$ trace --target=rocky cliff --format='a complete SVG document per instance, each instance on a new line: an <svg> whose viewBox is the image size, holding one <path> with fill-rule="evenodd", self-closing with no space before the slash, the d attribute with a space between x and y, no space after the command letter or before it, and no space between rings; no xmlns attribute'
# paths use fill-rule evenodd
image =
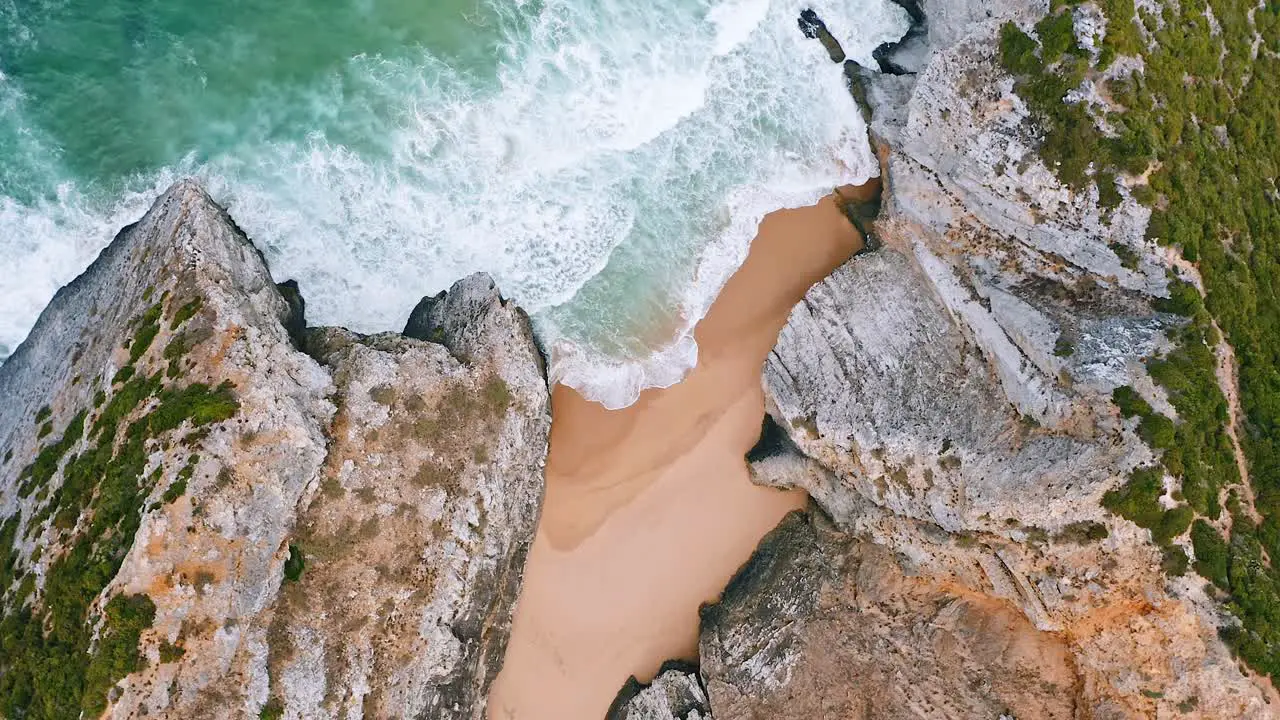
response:
<svg viewBox="0 0 1280 720"><path fill-rule="evenodd" d="M1176 416L1164 389L1147 374L1147 361L1168 350L1185 319L1160 311L1172 277L1200 286L1195 269L1145 237L1151 211L1135 200L1136 177L1118 183L1119 198L1103 204L1097 186L1073 190L1041 158L1042 131L997 58L1001 25L1009 20L1028 28L1050 11L1047 2L927 1L907 6L918 24L901 44L876 51L880 71L845 64L882 156L888 194L874 229L885 248L849 262L813 288L793 313L765 367L771 419L750 459L757 482L809 489L815 506L783 522L703 618L699 678L719 718L1251 718L1280 717L1280 701L1268 679L1252 674L1220 638L1239 624L1224 608L1222 594L1186 568L1193 550L1185 517L1159 548L1148 531L1103 509L1102 497L1156 457L1112 400L1115 388L1128 387L1164 413ZM1069 13L1082 47L1095 49L1104 32L1097 7L1087 2ZM1235 394L1229 346L1219 345L1219 381L1225 398ZM627 717L671 718L673 705L643 713ZM814 19L801 18L801 30L822 41Z"/></svg>
<svg viewBox="0 0 1280 720"><path fill-rule="evenodd" d="M500 666L522 567L536 524L549 422L548 395L540 357L525 314L503 301L487 277L470 277L415 311L406 335L361 336L336 328L306 328L297 286L276 287L261 256L225 213L194 184L183 181L166 192L140 222L122 231L90 269L58 294L26 341L0 371L0 449L0 516L4 516L4 717L146 716L483 718L487 687Z"/></svg>
<svg viewBox="0 0 1280 720"><path fill-rule="evenodd" d="M771 419L749 460L757 483L807 488L814 504L782 522L702 619L701 666L668 665L651 686L629 683L609 715L630 720L771 718L1278 718L1276 691L1236 659L1221 638L1237 625L1217 593L1186 568L1196 555L1184 523L1159 546L1147 530L1102 509L1103 496L1157 457L1112 399L1125 386L1159 411L1174 412L1146 366L1187 320L1159 310L1175 276L1197 285L1195 269L1145 238L1150 213L1123 178L1115 202L1062 183L1037 152L1042 135L995 53L1002 22L1032 23L1049 11L1047 2L928 0L908 7L918 24L901 44L877 51L881 71L845 66L860 88L884 165L886 204L873 229L884 248L841 267L796 306L764 370ZM338 328L308 328L298 287L273 284L263 258L221 209L189 181L171 188L139 223L124 230L86 273L58 294L26 341L0 369L0 717L403 717L479 719L502 655L539 506L549 423L545 372L527 320L485 277L471 277L415 308L403 333L363 336ZM800 26L841 62L830 35L810 13ZM1229 346L1217 355L1223 395L1236 396ZM1102 32L1085 2L1074 29ZM1183 500L1162 490L1168 511Z"/></svg>

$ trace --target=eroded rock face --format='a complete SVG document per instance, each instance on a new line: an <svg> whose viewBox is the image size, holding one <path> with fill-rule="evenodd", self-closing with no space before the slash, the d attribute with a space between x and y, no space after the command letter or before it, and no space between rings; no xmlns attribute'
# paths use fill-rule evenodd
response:
<svg viewBox="0 0 1280 720"><path fill-rule="evenodd" d="M711 720L708 698L696 668L680 662L669 662L663 666L658 675L649 686L640 685L633 676L621 692L607 715L605 720Z"/></svg>
<svg viewBox="0 0 1280 720"><path fill-rule="evenodd" d="M926 3L929 58L916 76L867 75L866 94L887 171L886 209L876 227L886 249L851 261L813 288L792 314L765 369L770 410L802 455L775 454L752 463L759 482L807 488L840 528L863 539L855 557L890 551L907 574L966 601L966 618L1003 610L989 620L1015 628L1009 608L1029 622L1016 632L1051 633L1068 659L1075 712L1094 717L1149 717L1198 712L1207 717L1271 717L1276 711L1270 685L1244 675L1216 635L1222 620L1197 577L1167 577L1146 532L1103 511L1101 495L1153 457L1109 400L1114 387L1129 384L1162 408L1168 404L1146 374L1143 361L1165 347L1164 332L1175 320L1151 309L1174 265L1166 252L1143 238L1148 212L1127 196L1111 211L1099 206L1096 190L1078 194L1061 185L1035 154L1034 128L994 55L1003 20L1032 21L1045 12L1043 3ZM703 657L713 708L719 715L731 697ZM835 651L800 652L787 667L822 677L814 665ZM826 632L857 647L862 629L828 626ZM891 630L885 645L922 643L916 634ZM746 658L724 642L725 669ZM773 717L810 717L813 713L779 709ZM801 581L791 577L772 591L778 595ZM905 683L925 682L904 666ZM750 692L749 678L727 684ZM787 685L806 698L809 685ZM788 608L808 618L812 608Z"/></svg>
<svg viewBox="0 0 1280 720"><path fill-rule="evenodd" d="M25 702L47 705L52 716L175 717L381 717L482 718L487 688L501 662L525 555L536 525L549 421L547 388L527 318L502 300L487 277L468 278L439 300L426 326L433 342L391 334L363 337L335 328L305 330L296 286L283 298L254 246L195 183L181 182L165 193L141 222L122 231L89 270L58 294L24 344L0 369L0 504L5 630L28 634L1 662L6 716L23 716ZM294 347L304 341L314 357Z"/></svg>
<svg viewBox="0 0 1280 720"><path fill-rule="evenodd" d="M765 538L754 558L730 585L719 604L704 609L701 655L712 706L719 716L747 719L833 717L855 719L921 717L988 718L1075 718L1078 678L1063 640L1053 634L1036 630L1014 606L935 579L908 576L886 548L838 532L817 515L796 513Z"/></svg>
<svg viewBox="0 0 1280 720"><path fill-rule="evenodd" d="M460 282L436 303L434 316L449 322L428 324L439 344L390 333L364 337L333 327L309 331L308 347L334 374L338 410L318 495L300 516L299 541L314 565L295 586L287 586L268 626L271 676L280 693L306 717L348 717L354 712L374 717L482 718L487 689L501 665L525 559L536 527L549 422L548 398L536 348L525 316L502 301L489 278L477 275Z"/></svg>

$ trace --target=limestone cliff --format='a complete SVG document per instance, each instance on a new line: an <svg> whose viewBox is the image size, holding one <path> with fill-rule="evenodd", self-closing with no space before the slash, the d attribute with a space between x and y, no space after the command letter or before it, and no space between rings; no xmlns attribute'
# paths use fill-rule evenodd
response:
<svg viewBox="0 0 1280 720"><path fill-rule="evenodd" d="M1194 574L1167 573L1147 531L1104 511L1101 496L1153 456L1111 402L1112 389L1130 384L1155 404L1168 404L1143 367L1180 320L1152 309L1170 275L1193 276L1143 236L1149 213L1122 188L1119 207L1104 209L1095 192L1072 192L1037 156L1034 124L994 55L1001 22L1036 20L1048 7L1037 2L923 2L928 31L896 61L904 76L859 71L886 167L888 199L876 227L885 250L848 263L815 287L793 312L765 369L771 411L798 450L755 459L758 481L806 487L839 531L814 518L790 522L769 540L718 608L703 618L702 671L717 716L795 718L836 714L842 717L1273 717L1280 713L1270 684L1243 671L1217 634L1227 620Z"/></svg>
<svg viewBox="0 0 1280 720"><path fill-rule="evenodd" d="M89 270L59 293L27 340L0 370L0 449L0 515L3 519L5 656L0 663L7 717L109 716L114 717L378 717L483 718L486 689L500 665L525 555L536 525L549 423L548 391L527 318L482 277L464 279L411 324L415 338L392 334L362 337L338 328L305 329L297 287L277 289L260 254L221 209L190 181L166 191L142 221L122 231Z"/></svg>

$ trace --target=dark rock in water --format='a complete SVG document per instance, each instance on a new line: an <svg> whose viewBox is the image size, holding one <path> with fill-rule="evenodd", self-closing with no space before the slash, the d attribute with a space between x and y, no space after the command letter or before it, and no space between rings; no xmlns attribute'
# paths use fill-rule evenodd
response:
<svg viewBox="0 0 1280 720"><path fill-rule="evenodd" d="M305 315L305 301L295 280L290 279L277 284L277 288L288 307L288 314L281 320L295 347L301 348L304 346L307 327Z"/></svg>
<svg viewBox="0 0 1280 720"><path fill-rule="evenodd" d="M806 37L812 39L817 39L819 35L819 30L825 30L825 25L823 22L811 8L801 11L798 21L799 27Z"/></svg>
<svg viewBox="0 0 1280 720"><path fill-rule="evenodd" d="M883 43L874 50L872 54L878 65L881 73L892 75L907 75L919 72L927 61L928 53L927 32L923 25L914 25L899 41Z"/></svg>
<svg viewBox="0 0 1280 720"><path fill-rule="evenodd" d="M628 679L606 714L606 720L711 720L711 715L706 691L701 682L696 665L680 661L666 661L654 681L647 686L638 682L634 676Z"/></svg>
<svg viewBox="0 0 1280 720"><path fill-rule="evenodd" d="M812 8L801 11L798 21L798 25L806 37L819 40L826 49L832 62L840 63L845 61L846 55L841 45L828 30L825 24Z"/></svg>
<svg viewBox="0 0 1280 720"><path fill-rule="evenodd" d="M864 68L854 60L845 60L843 69L850 92L856 102L865 123L869 126L873 116L872 109L867 98L867 92L866 81L863 76Z"/></svg>

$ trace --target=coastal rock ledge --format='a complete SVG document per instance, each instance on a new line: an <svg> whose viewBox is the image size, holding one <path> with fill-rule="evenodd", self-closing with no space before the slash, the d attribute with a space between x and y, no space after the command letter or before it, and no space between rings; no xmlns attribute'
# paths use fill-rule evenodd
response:
<svg viewBox="0 0 1280 720"><path fill-rule="evenodd" d="M525 313L503 301L487 276L468 277L412 318L410 334L359 335L340 328L306 328L296 285L275 286L261 255L223 210L194 183L184 180L164 193L140 222L123 230L86 272L58 293L23 344L0 369L0 557L4 653L0 660L0 717L80 717L360 717L483 718L487 688L500 668L524 561L536 527L550 419L543 365Z"/></svg>

